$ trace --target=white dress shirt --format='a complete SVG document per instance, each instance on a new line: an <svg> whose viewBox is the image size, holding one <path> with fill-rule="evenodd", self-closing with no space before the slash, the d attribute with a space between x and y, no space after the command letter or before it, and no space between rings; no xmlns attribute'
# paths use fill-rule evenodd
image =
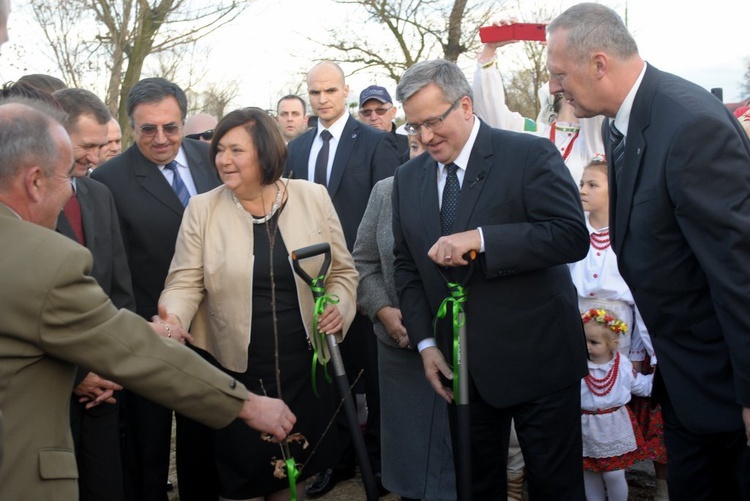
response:
<svg viewBox="0 0 750 501"><path fill-rule="evenodd" d="M174 160L177 164L177 169L182 180L191 196L195 196L197 192L188 164L187 157L182 147L181 146ZM165 169L165 165L159 165L158 167L161 172L170 185L171 187L175 173L170 169Z"/></svg>
<svg viewBox="0 0 750 501"><path fill-rule="evenodd" d="M329 180L338 144L340 143L344 128L350 115L346 112L327 128L332 136L329 142L329 151L326 178L326 185ZM323 145L323 141L320 136L321 132L326 129L318 120L315 138L312 145L308 162L308 180L314 183L317 157Z"/></svg>

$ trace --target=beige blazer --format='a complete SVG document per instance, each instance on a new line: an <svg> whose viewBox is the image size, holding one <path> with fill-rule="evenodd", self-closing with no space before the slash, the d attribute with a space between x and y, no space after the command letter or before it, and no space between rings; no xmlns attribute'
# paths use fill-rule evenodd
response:
<svg viewBox="0 0 750 501"><path fill-rule="evenodd" d="M197 347L207 350L227 369L237 372L245 372L247 368L247 350L251 336L253 269L254 262L253 224L249 215L234 204L231 191L223 185L209 192L192 197L185 213L177 240L175 253L159 303L179 318L184 326L189 326ZM325 187L303 180L283 180L287 183L288 199L279 218L279 230L288 251L327 241L331 246L332 262L325 281L327 292L339 297L338 307L344 319L344 333L349 327L356 312L356 294L358 275L345 241L339 220ZM295 274L298 300L308 337L314 344L315 336L311 337L314 301L308 284ZM314 278L319 271L324 257L318 256L300 262L307 273ZM321 353L328 360L327 346ZM338 334L337 341L343 340L343 334Z"/></svg>
<svg viewBox="0 0 750 501"><path fill-rule="evenodd" d="M89 275L93 260L89 251L61 234L22 220L5 205L0 202L0 233L2 237L0 303L0 413L3 417L5 430L0 436L0 450L4 448L0 472L0 500L78 500L77 470L69 421L69 404L77 365L91 370L152 400L215 428L227 426L238 414L248 391L229 376L213 368L190 350L173 340L158 337L142 318L129 311L116 309L104 292Z"/></svg>

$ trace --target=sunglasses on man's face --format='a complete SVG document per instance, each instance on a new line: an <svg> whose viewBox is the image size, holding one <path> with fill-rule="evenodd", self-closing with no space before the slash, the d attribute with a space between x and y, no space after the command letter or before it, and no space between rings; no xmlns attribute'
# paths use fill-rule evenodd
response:
<svg viewBox="0 0 750 501"><path fill-rule="evenodd" d="M208 141L212 139L214 133L214 129L210 129L199 133L192 134L188 134L184 137L192 139L197 140L203 139Z"/></svg>
<svg viewBox="0 0 750 501"><path fill-rule="evenodd" d="M388 107L380 107L373 109L360 109L359 114L364 117L368 118L375 112L378 116L382 116L386 114L389 110L393 108L393 105L392 105Z"/></svg>

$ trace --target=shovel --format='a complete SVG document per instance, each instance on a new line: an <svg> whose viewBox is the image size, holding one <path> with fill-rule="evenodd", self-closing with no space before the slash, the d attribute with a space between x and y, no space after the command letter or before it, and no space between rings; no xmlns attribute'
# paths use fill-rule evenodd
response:
<svg viewBox="0 0 750 501"><path fill-rule="evenodd" d="M325 335L336 382L343 401L344 409L360 468L361 477L365 488L367 501L377 501L379 496L361 431L343 362L337 342L333 335ZM310 287L317 306L318 302L326 296L324 280L331 262L331 252L329 243L321 243L292 251L291 256L294 270ZM300 260L311 258L324 253L324 261L316 278L310 277L301 267Z"/></svg>

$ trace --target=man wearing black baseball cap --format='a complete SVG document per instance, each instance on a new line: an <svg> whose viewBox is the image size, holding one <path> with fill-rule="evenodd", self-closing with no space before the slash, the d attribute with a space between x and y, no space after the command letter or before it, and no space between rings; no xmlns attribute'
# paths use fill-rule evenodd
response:
<svg viewBox="0 0 750 501"><path fill-rule="evenodd" d="M393 121L398 110L393 104L392 98L387 90L383 87L375 85L371 85L363 90L360 95L359 102L359 116L361 121L377 129L387 132L391 132L394 136L397 146L397 151L402 162L409 160L409 149L408 140L406 135L396 133L396 125Z"/></svg>

